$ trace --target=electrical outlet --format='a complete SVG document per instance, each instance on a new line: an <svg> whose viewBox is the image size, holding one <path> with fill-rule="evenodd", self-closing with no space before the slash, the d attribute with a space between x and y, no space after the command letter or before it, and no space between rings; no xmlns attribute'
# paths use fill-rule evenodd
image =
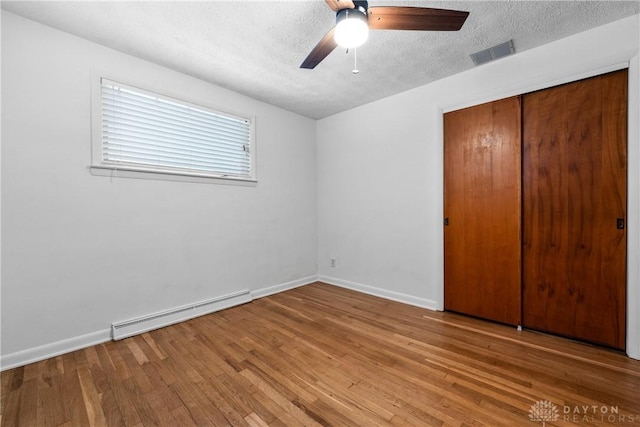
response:
<svg viewBox="0 0 640 427"><path fill-rule="evenodd" d="M330 266L331 268L335 268L336 266L336 258L331 258L330 261Z"/></svg>

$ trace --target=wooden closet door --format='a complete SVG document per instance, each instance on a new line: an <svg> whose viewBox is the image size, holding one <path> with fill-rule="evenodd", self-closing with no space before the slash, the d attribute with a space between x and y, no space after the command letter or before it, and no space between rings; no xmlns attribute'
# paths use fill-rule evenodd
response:
<svg viewBox="0 0 640 427"><path fill-rule="evenodd" d="M626 229L618 229L618 219L626 220L627 120L627 72L625 70L529 94L523 96L523 292L524 326L625 349L626 266Z"/></svg>
<svg viewBox="0 0 640 427"><path fill-rule="evenodd" d="M444 207L445 225L444 229L445 279L445 309L514 325L521 323L521 148L521 124L520 97L514 97L444 114Z"/></svg>

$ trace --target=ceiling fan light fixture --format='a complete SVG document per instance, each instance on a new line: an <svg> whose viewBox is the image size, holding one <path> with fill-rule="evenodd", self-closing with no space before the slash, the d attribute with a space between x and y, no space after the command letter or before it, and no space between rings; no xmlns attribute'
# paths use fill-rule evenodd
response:
<svg viewBox="0 0 640 427"><path fill-rule="evenodd" d="M406 6L382 6L369 8L367 0L325 0L330 9L336 12L336 24L316 45L307 56L299 67L303 69L313 69L331 53L336 47L340 46L348 49L358 47L368 39L368 29L376 30L455 31L460 30L468 16L469 12L454 10Z"/></svg>
<svg viewBox="0 0 640 427"><path fill-rule="evenodd" d="M355 48L360 46L366 42L369 32L367 14L365 8L358 8L352 9L343 9L339 11L336 16L336 25L334 35L334 39L337 44L344 48Z"/></svg>

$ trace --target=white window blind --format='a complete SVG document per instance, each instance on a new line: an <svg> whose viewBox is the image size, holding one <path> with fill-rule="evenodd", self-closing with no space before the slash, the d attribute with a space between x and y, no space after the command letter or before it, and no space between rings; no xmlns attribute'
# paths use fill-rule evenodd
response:
<svg viewBox="0 0 640 427"><path fill-rule="evenodd" d="M250 119L223 114L202 107L126 86L101 78L102 125L101 164L114 166L173 173L194 173L199 175L221 177L251 178L251 150L252 124Z"/></svg>

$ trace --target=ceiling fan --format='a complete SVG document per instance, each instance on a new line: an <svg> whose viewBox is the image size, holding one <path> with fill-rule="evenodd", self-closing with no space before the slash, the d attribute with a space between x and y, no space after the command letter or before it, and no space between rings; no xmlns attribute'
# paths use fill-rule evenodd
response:
<svg viewBox="0 0 640 427"><path fill-rule="evenodd" d="M430 31L455 31L460 30L470 12L452 10L416 7L400 7L396 6L368 7L368 1L348 0L325 0L329 7L336 12L336 25L319 42L299 67L306 69L313 69L330 53L339 45L346 48L354 48L364 43L368 36L368 30L407 30Z"/></svg>

